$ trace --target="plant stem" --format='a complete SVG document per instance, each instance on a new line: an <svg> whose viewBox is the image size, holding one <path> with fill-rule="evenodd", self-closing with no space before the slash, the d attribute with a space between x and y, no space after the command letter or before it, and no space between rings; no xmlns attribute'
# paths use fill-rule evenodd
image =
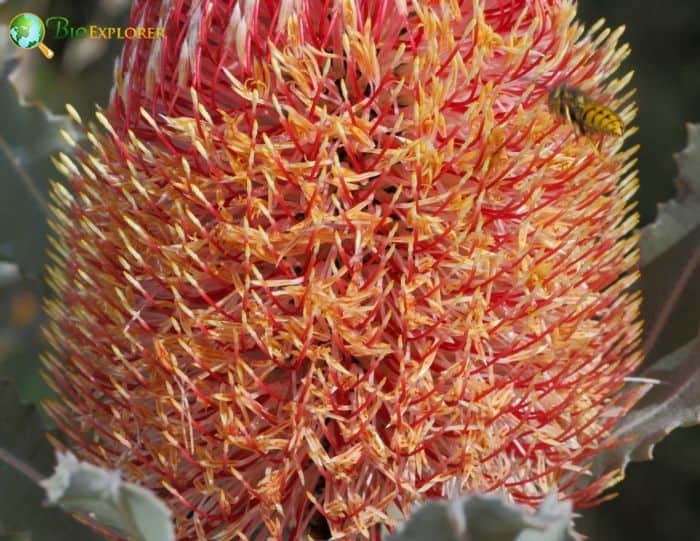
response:
<svg viewBox="0 0 700 541"><path fill-rule="evenodd" d="M13 154L12 150L5 139L0 134L0 149L15 170L19 177L25 185L45 215L48 215L48 204L46 199L34 180L18 161Z"/></svg>
<svg viewBox="0 0 700 541"><path fill-rule="evenodd" d="M0 462L4 462L16 470L23 474L37 485L45 478L36 470L31 466L25 463L16 457L4 448L0 447Z"/></svg>
<svg viewBox="0 0 700 541"><path fill-rule="evenodd" d="M680 276L673 288L669 296L663 305L652 327L647 334L642 346L645 357L651 352L656 342L663 330L686 286L700 262L700 247L697 247L686 263Z"/></svg>

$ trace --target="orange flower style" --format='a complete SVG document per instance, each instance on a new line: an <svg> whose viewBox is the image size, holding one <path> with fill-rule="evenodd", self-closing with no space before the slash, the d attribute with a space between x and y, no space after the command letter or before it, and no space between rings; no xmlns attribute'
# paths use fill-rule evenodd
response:
<svg viewBox="0 0 700 541"><path fill-rule="evenodd" d="M89 143L56 161L68 184L53 184L53 239L46 375L61 400L46 407L83 459L112 468L118 461L129 478L159 492L175 512L178 540L264 539L378 539L382 523L391 526L418 501L470 491L505 491L513 501L536 505L551 489L580 505L593 502L613 479L586 476L590 456L612 443L609 430L634 401L624 382L639 362L638 296L631 291L638 256L631 199L637 187L630 150L621 150L629 134L580 133L574 102L566 115L547 106L551 90L569 86L629 124L636 108L622 92L630 77L612 78L629 49L617 43L622 32L582 28L571 0L388 1L384 0L136 0L129 25L164 28L164 38L126 41L109 107L96 115L100 129L81 121Z"/></svg>

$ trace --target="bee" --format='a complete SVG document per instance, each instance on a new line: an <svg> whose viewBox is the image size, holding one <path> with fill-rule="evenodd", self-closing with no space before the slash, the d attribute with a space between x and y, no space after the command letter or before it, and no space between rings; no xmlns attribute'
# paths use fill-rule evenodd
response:
<svg viewBox="0 0 700 541"><path fill-rule="evenodd" d="M548 94L548 107L552 112L577 125L583 135L594 134L621 136L624 130L624 124L619 115L607 107L598 103L582 91L576 88L564 85L553 88Z"/></svg>

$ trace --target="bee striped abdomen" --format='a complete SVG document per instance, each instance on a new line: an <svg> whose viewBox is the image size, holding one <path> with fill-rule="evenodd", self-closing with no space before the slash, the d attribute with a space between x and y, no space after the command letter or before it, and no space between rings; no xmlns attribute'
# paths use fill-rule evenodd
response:
<svg viewBox="0 0 700 541"><path fill-rule="evenodd" d="M588 134L597 133L607 135L621 136L624 130L624 124L619 116L615 112L591 99L582 91L573 87L559 86L550 91L548 97L548 106L552 112L577 125L582 134Z"/></svg>
<svg viewBox="0 0 700 541"><path fill-rule="evenodd" d="M606 107L593 103L588 103L584 108L581 124L585 127L585 132L592 132L618 136L622 135L624 128L623 124L618 115Z"/></svg>

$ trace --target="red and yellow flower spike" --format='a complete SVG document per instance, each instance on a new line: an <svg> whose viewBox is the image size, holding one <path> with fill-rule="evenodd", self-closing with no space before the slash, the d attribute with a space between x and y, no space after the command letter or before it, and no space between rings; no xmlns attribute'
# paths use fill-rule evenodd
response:
<svg viewBox="0 0 700 541"><path fill-rule="evenodd" d="M406 514L416 501L468 491L506 491L513 500L535 505L552 488L579 504L592 503L613 479L585 479L589 458L611 442L610 429L635 398L622 385L639 362L639 297L631 291L638 257L631 200L637 186L630 150L621 150L630 130L620 137L578 134L574 126L547 108L548 89L564 84L581 89L630 125L636 108L621 94L630 77L612 78L629 49L617 46L621 31L585 29L575 21L575 4L569 0L377 1L359 0L135 1L129 24L166 28L163 40L129 40L119 63L110 107L96 117L104 129L86 129L91 146L56 160L69 185L54 184L52 297L49 301L47 379L62 399L47 409L84 459L112 467L118 460L130 478L160 492L175 511L178 540L248 539L262 523L269 539L299 539L320 519L337 539L378 538L380 524L394 524L393 505Z"/></svg>

